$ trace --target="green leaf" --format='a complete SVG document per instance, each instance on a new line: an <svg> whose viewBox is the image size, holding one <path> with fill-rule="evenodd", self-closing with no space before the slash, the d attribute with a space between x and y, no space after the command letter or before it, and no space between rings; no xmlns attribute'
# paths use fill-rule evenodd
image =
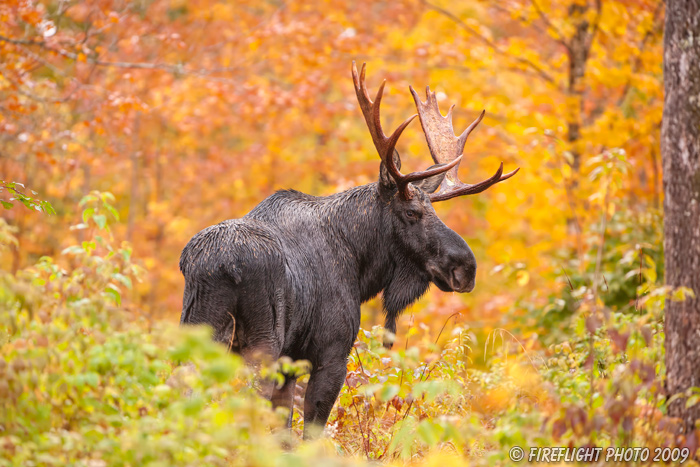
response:
<svg viewBox="0 0 700 467"><path fill-rule="evenodd" d="M424 395L427 403L430 403L438 394L444 390L444 386L441 381L434 380L436 381L430 381L420 382L414 385L413 389L413 393L414 397L421 397L421 395Z"/></svg>
<svg viewBox="0 0 700 467"><path fill-rule="evenodd" d="M121 295L120 293L114 285L110 285L105 288L104 292L107 296L111 297L118 306L122 305L121 304Z"/></svg>
<svg viewBox="0 0 700 467"><path fill-rule="evenodd" d="M397 385L392 384L388 384L383 387L379 393L379 399L385 402L389 401L399 393L400 387Z"/></svg>
<svg viewBox="0 0 700 467"><path fill-rule="evenodd" d="M116 221L119 221L120 219L119 213L117 211L112 205L105 202L106 203L102 203L107 210L113 217Z"/></svg>
<svg viewBox="0 0 700 467"><path fill-rule="evenodd" d="M107 220L105 215L101 214L97 214L93 216L93 219L97 225L100 229L104 229L106 225Z"/></svg>
<svg viewBox="0 0 700 467"><path fill-rule="evenodd" d="M99 200L99 198L93 193L86 195L80 200L79 205L80 206L82 206L88 203L95 202Z"/></svg>
<svg viewBox="0 0 700 467"><path fill-rule="evenodd" d="M82 214L83 222L86 223L87 223L89 219L93 216L95 211L94 208L88 208L84 210Z"/></svg>
<svg viewBox="0 0 700 467"><path fill-rule="evenodd" d="M6 209L10 209L14 206L13 205L11 202L3 201L5 200L0 200L0 202L5 208Z"/></svg>
<svg viewBox="0 0 700 467"><path fill-rule="evenodd" d="M132 282L130 278L120 273L117 273L112 276L116 279L116 280L120 282L128 288L131 289L132 287Z"/></svg>
<svg viewBox="0 0 700 467"><path fill-rule="evenodd" d="M131 250L127 248L123 248L119 250L125 262L130 262L131 254Z"/></svg>
<svg viewBox="0 0 700 467"><path fill-rule="evenodd" d="M99 194L102 199L104 204L107 204L107 202L112 203L114 203L116 200L115 196L110 192L103 192Z"/></svg>
<svg viewBox="0 0 700 467"><path fill-rule="evenodd" d="M431 446L436 446L440 439L440 432L439 427L432 423L427 419L421 422L418 427L417 432L420 438L426 445Z"/></svg>
<svg viewBox="0 0 700 467"><path fill-rule="evenodd" d="M392 440L389 449L393 451L399 446L401 446L400 455L403 459L409 459L411 455L411 450L416 431L415 428L415 419L411 416L406 419L400 424L401 426Z"/></svg>
<svg viewBox="0 0 700 467"><path fill-rule="evenodd" d="M48 214L52 214L55 215L56 213L55 209L53 207L49 201L42 201L41 203L43 211Z"/></svg>

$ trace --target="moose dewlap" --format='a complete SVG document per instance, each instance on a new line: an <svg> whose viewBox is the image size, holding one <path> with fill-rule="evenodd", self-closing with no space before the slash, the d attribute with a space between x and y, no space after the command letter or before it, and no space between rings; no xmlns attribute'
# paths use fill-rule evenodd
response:
<svg viewBox="0 0 700 467"><path fill-rule="evenodd" d="M311 361L312 369L304 401L304 438L309 437L324 427L346 376L346 362L360 326L361 304L382 292L387 329L395 333L397 316L433 283L442 291L470 292L475 286L476 260L467 243L438 218L431 203L480 192L514 175L518 169L503 175L503 163L492 177L473 185L460 182L457 172L467 138L483 117L484 112L458 137L453 133L451 109L445 117L440 113L435 95L427 89L425 103L410 87L434 165L423 171L402 174L396 142L415 115L406 120L387 138L380 124L380 105L384 86L383 82L372 102L365 85L365 65L359 74L353 61L352 74L358 101L381 161L378 181L326 197L317 197L291 190L280 191L265 199L241 219L228 220L205 229L194 236L181 253L180 268L186 281L181 324L208 324L214 328L214 337L251 361L263 354L274 360L282 356ZM275 406L292 407L295 378L287 377L285 384L268 395Z"/></svg>

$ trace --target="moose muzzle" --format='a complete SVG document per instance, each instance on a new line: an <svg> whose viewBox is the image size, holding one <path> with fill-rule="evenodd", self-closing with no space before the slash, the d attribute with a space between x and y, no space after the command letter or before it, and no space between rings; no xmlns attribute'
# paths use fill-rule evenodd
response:
<svg viewBox="0 0 700 467"><path fill-rule="evenodd" d="M472 251L461 238L459 239L464 243L463 247L442 256L434 261L429 261L426 268L431 277L431 281L441 290L447 292L469 293L475 288L476 264L476 260Z"/></svg>

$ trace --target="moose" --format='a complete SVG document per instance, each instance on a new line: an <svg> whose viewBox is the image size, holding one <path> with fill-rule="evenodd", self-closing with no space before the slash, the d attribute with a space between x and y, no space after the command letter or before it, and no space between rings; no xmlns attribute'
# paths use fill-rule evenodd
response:
<svg viewBox="0 0 700 467"><path fill-rule="evenodd" d="M253 364L261 355L273 360L283 356L310 361L312 366L304 401L304 439L316 436L323 430L347 374L347 360L360 328L361 304L382 292L386 329L395 334L397 316L426 292L431 282L444 292L471 292L475 286L476 258L464 239L440 221L431 203L479 193L516 174L519 169L503 174L503 162L493 176L474 185L460 182L457 172L468 136L483 119L484 112L457 138L452 127L452 105L446 117L440 113L435 93L426 88L426 102L422 102L415 90L409 86L434 164L424 171L402 174L400 157L394 146L415 115L407 119L387 138L380 123L380 107L385 81L381 85L373 102L365 85L365 64L359 74L353 61L352 76L359 104L381 162L378 181L320 198L292 190L281 190L268 197L242 218L223 221L196 233L183 250L179 265L185 280L181 325L206 324L213 328L213 338L227 345ZM291 427L296 378L288 375L281 387L271 387L271 405L290 408L287 426Z"/></svg>

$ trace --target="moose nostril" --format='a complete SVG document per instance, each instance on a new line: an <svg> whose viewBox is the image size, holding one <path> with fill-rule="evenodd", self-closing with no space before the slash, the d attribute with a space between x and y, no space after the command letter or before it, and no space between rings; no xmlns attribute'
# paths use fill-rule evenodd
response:
<svg viewBox="0 0 700 467"><path fill-rule="evenodd" d="M452 283L451 285L455 291L466 292L470 292L474 289L475 283L475 267L471 266L465 267L457 267L451 270L451 275L450 279Z"/></svg>
<svg viewBox="0 0 700 467"><path fill-rule="evenodd" d="M458 289L460 289L464 281L464 272L461 268L457 267L457 268L452 269L452 276L453 288Z"/></svg>

